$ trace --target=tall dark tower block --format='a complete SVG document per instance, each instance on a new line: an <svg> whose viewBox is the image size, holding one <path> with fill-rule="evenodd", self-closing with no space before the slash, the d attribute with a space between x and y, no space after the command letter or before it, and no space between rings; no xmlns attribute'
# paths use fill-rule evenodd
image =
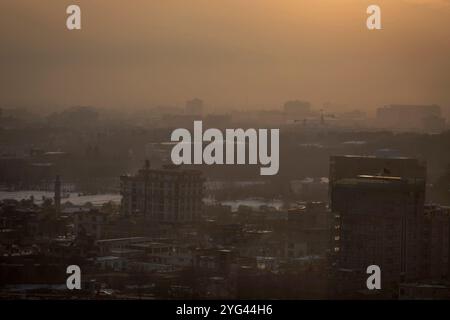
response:
<svg viewBox="0 0 450 320"><path fill-rule="evenodd" d="M331 158L330 169L330 185L331 207L335 220L334 239L336 293L343 297L366 289L367 267L375 264L381 268L381 293L389 294L396 292L399 283L416 281L420 274L420 262L426 179L426 165L416 159L402 158L386 158L351 156L337 156Z"/></svg>

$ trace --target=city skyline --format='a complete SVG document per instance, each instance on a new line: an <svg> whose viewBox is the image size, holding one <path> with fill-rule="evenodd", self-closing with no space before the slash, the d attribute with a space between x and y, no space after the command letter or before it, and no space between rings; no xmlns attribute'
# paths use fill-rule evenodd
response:
<svg viewBox="0 0 450 320"><path fill-rule="evenodd" d="M450 300L450 9L450 0L135 0L127 2L118 0L2 0L0 24L0 201L0 300L153 300L168 315L275 315L288 310L279 306L285 300L296 300L291 315L303 311L300 300ZM156 312L150 301L146 311Z"/></svg>

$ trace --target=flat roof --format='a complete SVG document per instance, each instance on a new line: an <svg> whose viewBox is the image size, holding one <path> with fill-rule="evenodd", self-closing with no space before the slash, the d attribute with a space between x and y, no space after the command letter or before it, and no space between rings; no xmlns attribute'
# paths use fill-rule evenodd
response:
<svg viewBox="0 0 450 320"><path fill-rule="evenodd" d="M110 242L123 241L140 240L145 240L148 238L144 237L131 237L127 238L121 238L109 239L105 239L97 240L97 242Z"/></svg>
<svg viewBox="0 0 450 320"><path fill-rule="evenodd" d="M397 176L387 176L369 175L359 175L356 177L364 179L375 179L386 180L390 180L401 181L402 179L401 177Z"/></svg>
<svg viewBox="0 0 450 320"><path fill-rule="evenodd" d="M380 159L384 159L388 160L393 159L400 159L417 160L419 159L409 157L399 156L385 157L381 157L374 155L333 155L331 157L351 158L361 158Z"/></svg>

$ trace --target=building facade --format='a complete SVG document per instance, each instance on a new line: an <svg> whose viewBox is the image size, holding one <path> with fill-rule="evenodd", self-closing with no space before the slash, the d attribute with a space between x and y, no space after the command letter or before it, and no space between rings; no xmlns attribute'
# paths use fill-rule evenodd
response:
<svg viewBox="0 0 450 320"><path fill-rule="evenodd" d="M433 281L450 281L450 207L431 204L426 204L424 214L425 214L421 237L422 241L421 278Z"/></svg>
<svg viewBox="0 0 450 320"><path fill-rule="evenodd" d="M422 237L424 221L425 181L425 167L416 159L387 159L368 157L335 157L332 161L330 171L330 187L331 209L335 219L333 241L335 281L338 294L366 290L367 269L371 264L381 267L381 280L384 293L396 292L399 284L405 281L413 281L420 277L421 273Z"/></svg>
<svg viewBox="0 0 450 320"><path fill-rule="evenodd" d="M122 199L121 206L122 214L127 215L140 215L151 221L166 222L189 222L196 221L199 217L203 208L202 197L203 199L203 186L204 180L200 171L192 170L186 170L173 166L166 166L161 169L151 169L148 161L145 167L133 176L121 176L121 189Z"/></svg>

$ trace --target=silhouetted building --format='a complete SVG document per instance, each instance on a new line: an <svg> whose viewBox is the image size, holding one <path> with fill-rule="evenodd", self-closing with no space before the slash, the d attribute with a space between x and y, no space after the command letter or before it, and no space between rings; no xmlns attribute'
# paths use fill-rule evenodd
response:
<svg viewBox="0 0 450 320"><path fill-rule="evenodd" d="M433 132L439 132L445 129L445 120L442 116L440 106L436 105L389 105L377 109L377 120L380 126L393 129L402 130L423 130Z"/></svg>
<svg viewBox="0 0 450 320"><path fill-rule="evenodd" d="M296 100L294 101L289 101L284 104L284 111L287 116L291 118L297 118L306 117L310 115L311 111L311 104L306 101L302 101Z"/></svg>
<svg viewBox="0 0 450 320"><path fill-rule="evenodd" d="M383 273L381 278L383 293L391 293L400 282L416 280L420 275L421 267L420 260L422 244L421 237L423 225L425 192L425 169L416 159L387 159L360 157L351 157L347 158L336 158L331 163L330 183L331 209L335 217L334 248L335 257L334 263L337 294L346 294L366 289L367 267L371 265L378 265ZM346 166L340 167L341 161L346 162ZM389 160L393 161L388 166L384 166ZM378 174L373 174L374 170L380 170Z"/></svg>
<svg viewBox="0 0 450 320"><path fill-rule="evenodd" d="M188 222L197 220L202 210L203 206L202 200L203 196L203 184L204 180L200 171L192 170L184 170L174 166L166 166L161 169L151 169L147 161L146 166L133 176L121 176L121 183L122 205L122 213L128 215L141 214L147 219L154 221L165 222Z"/></svg>
<svg viewBox="0 0 450 320"><path fill-rule="evenodd" d="M330 157L330 165L329 182L331 187L336 181L345 178L354 178L360 175L373 175L392 176L405 177L419 179L426 179L426 164L418 160L418 159L393 156L395 157L386 157L386 153L379 153L385 157L370 156L345 155L333 156Z"/></svg>
<svg viewBox="0 0 450 320"><path fill-rule="evenodd" d="M89 211L91 212L80 212L74 214L74 227L75 235L79 237L91 237L95 239L100 239L104 237L107 224L108 223L107 214L94 210Z"/></svg>
<svg viewBox="0 0 450 320"><path fill-rule="evenodd" d="M441 206L432 204L427 204L425 207L425 215L423 227L423 232L421 236L422 241L421 276L424 279L436 281L446 280L450 281L450 207Z"/></svg>

